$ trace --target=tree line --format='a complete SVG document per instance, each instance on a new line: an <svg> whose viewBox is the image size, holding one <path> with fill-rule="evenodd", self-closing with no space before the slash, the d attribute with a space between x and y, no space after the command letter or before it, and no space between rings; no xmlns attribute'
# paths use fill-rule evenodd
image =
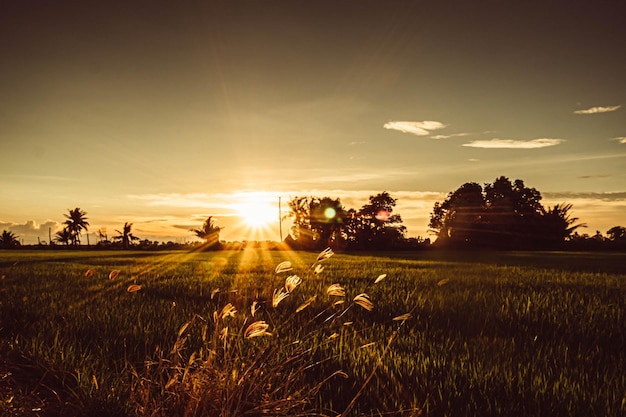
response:
<svg viewBox="0 0 626 417"><path fill-rule="evenodd" d="M586 225L571 215L572 205L566 203L545 207L541 203L542 195L537 189L528 187L519 179L512 181L502 175L492 183L481 184L468 182L448 194L444 201L435 203L429 221L430 232L436 239L432 245L429 238L408 238L400 214L394 212L397 200L385 191L370 197L368 203L357 209L343 207L340 198L324 197L294 197L289 202L289 214L285 217L293 220L289 235L282 243L294 249L315 250L331 247L337 250L410 250L427 247L462 249L476 248L481 249L525 250L567 249L584 250L607 249L626 250L626 228L618 225L609 229L605 238L598 230L594 236L578 233L578 229ZM82 232L88 230L89 224L86 212L78 207L66 212L63 230L56 232L53 244L77 246L81 244ZM97 230L99 239L95 246L106 248L155 248L155 242L141 240L132 233L132 223L126 222L110 242L104 229ZM221 227L217 226L213 217L209 216L200 228L189 230L204 241L203 247L212 250L228 247L219 238ZM19 237L5 229L0 236L0 248L14 248L20 246Z"/></svg>

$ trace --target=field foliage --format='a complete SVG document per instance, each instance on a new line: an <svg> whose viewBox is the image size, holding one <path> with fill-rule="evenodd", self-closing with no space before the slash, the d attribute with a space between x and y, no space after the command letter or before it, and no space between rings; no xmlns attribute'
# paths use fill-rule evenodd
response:
<svg viewBox="0 0 626 417"><path fill-rule="evenodd" d="M6 415L130 415L316 415L533 416L605 416L626 414L626 273L622 255L557 253L447 254L426 252L380 256L335 254L323 259L312 253L254 249L234 252L162 253L112 251L0 252L0 411ZM278 304L278 295L285 292L286 278L294 274L301 279ZM289 260L291 271L277 272L276 265ZM345 295L327 291L338 283Z"/></svg>

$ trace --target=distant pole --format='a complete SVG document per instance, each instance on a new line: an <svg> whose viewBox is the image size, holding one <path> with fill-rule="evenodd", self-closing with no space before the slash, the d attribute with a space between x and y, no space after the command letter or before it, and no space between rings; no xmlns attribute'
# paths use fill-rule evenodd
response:
<svg viewBox="0 0 626 417"><path fill-rule="evenodd" d="M279 208L278 212L279 220L279 228L280 238L280 242L282 242L282 219L281 202L281 198L279 195Z"/></svg>

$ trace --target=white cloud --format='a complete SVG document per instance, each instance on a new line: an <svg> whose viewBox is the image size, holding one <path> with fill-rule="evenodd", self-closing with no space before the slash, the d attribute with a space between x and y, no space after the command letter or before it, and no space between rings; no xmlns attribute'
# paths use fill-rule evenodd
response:
<svg viewBox="0 0 626 417"><path fill-rule="evenodd" d="M587 109L579 110L574 111L574 114L594 114L599 113L612 112L617 110L622 107L620 106L622 105L618 105L614 106L600 106L592 107Z"/></svg>
<svg viewBox="0 0 626 417"><path fill-rule="evenodd" d="M615 140L622 144L626 144L626 136L624 137L618 137L612 139Z"/></svg>
<svg viewBox="0 0 626 417"><path fill-rule="evenodd" d="M48 241L49 235L54 236L55 232L61 229L61 225L58 222L50 220L40 224L32 220L27 220L24 224L14 223L0 222L0 229L9 231L15 234L20 241L24 241L26 244L38 242L38 237L42 241Z"/></svg>
<svg viewBox="0 0 626 417"><path fill-rule="evenodd" d="M419 136L426 136L430 134L430 131L440 129L447 127L447 125L437 121L420 121L416 122L410 121L391 121L384 124L384 129L396 130L400 131L404 133L408 133L413 134Z"/></svg>
<svg viewBox="0 0 626 417"><path fill-rule="evenodd" d="M555 146L565 141L563 139L545 138L530 140L523 140L501 139L495 138L490 140L479 140L470 142L462 145L468 147L482 148L499 149L534 149Z"/></svg>

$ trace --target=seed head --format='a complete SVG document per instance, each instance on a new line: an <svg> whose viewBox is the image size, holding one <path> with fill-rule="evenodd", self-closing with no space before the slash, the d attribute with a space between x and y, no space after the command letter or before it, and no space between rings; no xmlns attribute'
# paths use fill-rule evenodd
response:
<svg viewBox="0 0 626 417"><path fill-rule="evenodd" d="M225 305L221 311L220 315L222 319L224 319L229 316L231 317L235 317L235 315L237 312L236 308L230 303L229 303Z"/></svg>
<svg viewBox="0 0 626 417"><path fill-rule="evenodd" d="M127 291L130 293L139 291L143 288L141 286L136 284L131 284L133 285L128 286Z"/></svg>
<svg viewBox="0 0 626 417"><path fill-rule="evenodd" d="M385 277L386 279L387 274L382 274L378 276L374 282L374 284L378 283L384 279Z"/></svg>
<svg viewBox="0 0 626 417"><path fill-rule="evenodd" d="M301 278L296 275L292 275L292 276L287 277L285 283L285 288L288 293L291 293L297 286L301 284L302 280Z"/></svg>
<svg viewBox="0 0 626 417"><path fill-rule="evenodd" d="M370 300L369 296L365 293L361 293L355 297L353 301L358 305L359 305L369 311L372 311L374 307L373 303Z"/></svg>
<svg viewBox="0 0 626 417"><path fill-rule="evenodd" d="M248 326L243 334L247 338L262 336L271 336L272 334L266 331L270 326L264 321L256 321Z"/></svg>
<svg viewBox="0 0 626 417"><path fill-rule="evenodd" d="M318 261L322 261L334 255L334 253L330 247L328 247L318 255L317 260Z"/></svg>
<svg viewBox="0 0 626 417"><path fill-rule="evenodd" d="M279 263L276 268L275 271L277 274L284 272L290 271L293 269L290 261L284 261L280 263Z"/></svg>
<svg viewBox="0 0 626 417"><path fill-rule="evenodd" d="M343 287L342 287L338 284L331 284L327 289L327 293L329 296L333 296L344 297L345 295L345 291Z"/></svg>
<svg viewBox="0 0 626 417"><path fill-rule="evenodd" d="M280 302L284 299L289 296L289 292L286 292L284 288L280 288L280 290L276 289L274 291L272 304L274 308L276 308Z"/></svg>

